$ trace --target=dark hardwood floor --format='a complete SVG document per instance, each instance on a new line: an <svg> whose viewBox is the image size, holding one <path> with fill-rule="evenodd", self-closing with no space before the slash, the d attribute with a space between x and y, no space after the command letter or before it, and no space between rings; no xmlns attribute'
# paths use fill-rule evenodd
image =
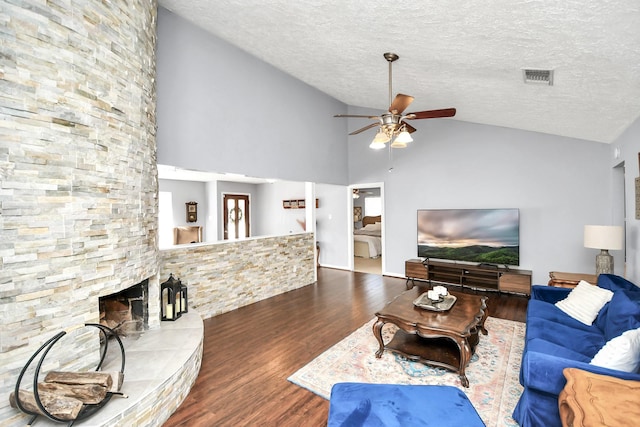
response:
<svg viewBox="0 0 640 427"><path fill-rule="evenodd" d="M290 375L372 318L384 304L406 289L404 279L330 269L319 268L317 283L205 320L204 354L200 373L194 386L184 402L163 426L326 426L329 405L328 401L286 380ZM489 292L488 310L490 316L524 322L528 299L523 296L508 295Z"/></svg>

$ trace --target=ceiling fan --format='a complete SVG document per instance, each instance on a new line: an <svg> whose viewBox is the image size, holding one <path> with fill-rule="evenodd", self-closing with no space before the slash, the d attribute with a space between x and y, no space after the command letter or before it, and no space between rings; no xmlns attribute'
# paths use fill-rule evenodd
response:
<svg viewBox="0 0 640 427"><path fill-rule="evenodd" d="M423 111L403 114L404 110L409 106L415 97L403 94L398 94L392 101L392 63L400 58L397 54L388 52L383 54L384 58L389 62L389 100L390 106L387 112L377 116L339 114L333 117L342 117L365 118L376 120L378 121L350 133L349 135L355 135L374 127L380 126L369 148L376 149L381 149L386 147L386 143L394 139L390 146L393 148L402 148L406 147L408 143L413 141L411 134L417 130L405 120L453 117L456 113L456 109L452 108Z"/></svg>
<svg viewBox="0 0 640 427"><path fill-rule="evenodd" d="M372 191L368 191L356 188L352 190L353 197L354 199L358 199L360 196L361 195L372 194L374 193Z"/></svg>

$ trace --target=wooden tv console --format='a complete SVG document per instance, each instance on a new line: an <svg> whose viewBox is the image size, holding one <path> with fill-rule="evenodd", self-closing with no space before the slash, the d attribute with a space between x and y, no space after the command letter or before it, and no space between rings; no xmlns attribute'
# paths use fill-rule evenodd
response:
<svg viewBox="0 0 640 427"><path fill-rule="evenodd" d="M405 262L405 275L407 279L407 286L416 279L447 283L467 287L492 290L530 295L531 290L532 272L528 270L516 269L508 269L504 267L489 268L473 264L459 263L453 261L437 260L429 260L425 262L419 259L412 259Z"/></svg>

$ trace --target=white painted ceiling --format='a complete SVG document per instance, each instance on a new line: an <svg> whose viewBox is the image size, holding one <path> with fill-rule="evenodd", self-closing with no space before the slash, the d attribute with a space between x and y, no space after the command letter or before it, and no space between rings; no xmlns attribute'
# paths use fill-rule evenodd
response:
<svg viewBox="0 0 640 427"><path fill-rule="evenodd" d="M360 1L338 0L159 0L160 5L264 61L349 105L373 108L384 112L388 107L388 65L382 54L392 51L400 56L393 69L393 93L410 94L416 98L407 112L456 107L458 120L553 134L611 144L640 114L640 0L536 0L398 1L372 0ZM522 68L554 69L554 85L524 84Z"/></svg>

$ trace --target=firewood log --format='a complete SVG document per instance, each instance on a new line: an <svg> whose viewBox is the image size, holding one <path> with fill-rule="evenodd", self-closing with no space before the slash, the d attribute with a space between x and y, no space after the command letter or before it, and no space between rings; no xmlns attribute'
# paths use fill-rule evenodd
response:
<svg viewBox="0 0 640 427"><path fill-rule="evenodd" d="M85 404L98 404L105 398L108 390L105 386L94 384L85 384L81 385L75 384L65 384L44 382L38 384L38 390L40 393L45 392L51 393L60 396L71 397L79 400Z"/></svg>
<svg viewBox="0 0 640 427"><path fill-rule="evenodd" d="M78 416L84 404L80 400L70 397L53 394L46 392L38 393L42 404L49 413L55 417L67 421L75 420ZM44 415L37 405L33 392L20 389L19 394L20 402L25 409L31 412ZM15 397L15 393L10 393L10 406L17 408Z"/></svg>
<svg viewBox="0 0 640 427"><path fill-rule="evenodd" d="M70 385L95 384L103 386L110 390L114 382L113 381L111 375L107 372L74 372L52 371L45 376L44 381L49 383L70 384Z"/></svg>
<svg viewBox="0 0 640 427"><path fill-rule="evenodd" d="M124 379L124 374L119 371L115 371L113 372L109 372L112 378L113 385L112 386L109 390L111 392L119 392L122 386Z"/></svg>

